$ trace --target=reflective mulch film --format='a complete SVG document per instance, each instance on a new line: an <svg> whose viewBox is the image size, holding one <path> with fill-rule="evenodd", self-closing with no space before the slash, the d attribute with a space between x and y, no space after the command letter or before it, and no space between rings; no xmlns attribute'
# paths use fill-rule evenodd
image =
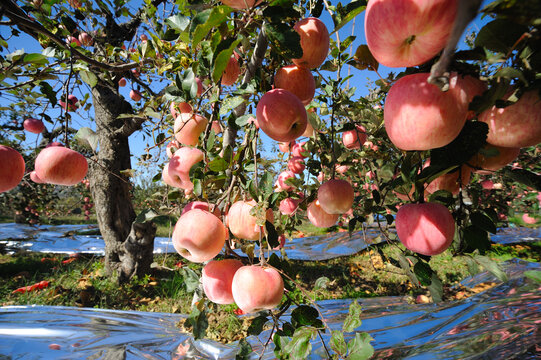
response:
<svg viewBox="0 0 541 360"><path fill-rule="evenodd" d="M526 270L541 270L540 264L514 260L502 265L510 279L503 284L486 272L461 282L466 286L473 286L481 282L494 281L500 284L465 300L440 304L410 305L401 297L360 299L363 309L361 331L368 331L374 339L372 343L377 351L374 358L383 359L538 359L541 319L541 299L540 284L523 275ZM174 326L183 315L40 306L0 307L0 358L19 359L234 359L237 349L236 344L225 345L206 340L196 341ZM323 314L331 329L341 329L351 300L331 300L319 302ZM254 349L253 358L259 358L270 333L269 329L257 337L247 338ZM312 359L327 358L320 341L313 341ZM272 342L263 355L263 359L273 359ZM345 340L354 336L350 333ZM324 335L326 342L330 336Z"/></svg>
<svg viewBox="0 0 541 360"><path fill-rule="evenodd" d="M4 245L8 253L22 249L35 252L64 253L87 253L104 254L104 244L96 225L68 225L52 226L46 225L34 226L10 223L11 224L0 224L0 246ZM298 260L325 260L357 253L382 238L378 228L367 228L366 231L358 231L351 236L346 232L317 236L310 236L286 241L284 249L288 258ZM492 241L504 244L532 241L539 241L541 237L541 228L534 229L530 228L507 228L498 230L498 234L492 236ZM154 246L154 253L175 253L170 239L157 237Z"/></svg>

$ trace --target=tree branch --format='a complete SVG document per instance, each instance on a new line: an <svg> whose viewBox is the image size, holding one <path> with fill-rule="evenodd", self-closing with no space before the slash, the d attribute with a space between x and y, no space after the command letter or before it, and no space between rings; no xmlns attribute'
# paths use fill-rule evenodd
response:
<svg viewBox="0 0 541 360"><path fill-rule="evenodd" d="M49 31L40 24L24 16L19 15L8 9L5 9L4 13L26 33L37 39L37 34L44 35L60 47L67 50L71 51L73 57L83 61L96 68L113 72L124 72L137 67L141 66L141 64L151 63L154 61L150 59L145 59L141 62L135 62L119 65L112 65L100 62L89 57L83 54L76 49L67 44L65 41Z"/></svg>

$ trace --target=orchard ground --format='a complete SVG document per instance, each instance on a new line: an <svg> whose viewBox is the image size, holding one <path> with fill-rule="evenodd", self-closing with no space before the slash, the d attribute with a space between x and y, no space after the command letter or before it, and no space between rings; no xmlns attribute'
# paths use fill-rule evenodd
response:
<svg viewBox="0 0 541 360"><path fill-rule="evenodd" d="M199 276L202 268L201 264L189 263L176 254L155 255L152 274L140 278L135 278L120 287L105 276L103 257L90 255L70 256L58 254L51 254L22 252L12 255L0 254L0 302L1 306L34 304L45 305L87 307L122 310L131 310L189 314L191 310L192 293L186 288L194 285L190 275L194 273ZM301 288L306 289L309 298L315 300L359 298L386 296L405 296L408 301L414 303L418 295L430 295L426 288L414 286L393 259L403 247L398 243L382 243L368 248L353 256L338 258L326 261L291 261L288 273ZM483 283L472 289L461 287L458 283L469 275L465 257L453 257L448 249L442 254L431 258L430 265L444 283L444 301L460 300L491 287L496 283ZM208 303L215 310L208 314L209 325L206 337L223 342L231 342L245 337L253 316L241 316L238 308L234 305L219 305ZM486 255L498 262L516 258L537 262L541 261L541 242L494 246ZM55 219L53 223L91 223L95 218L85 222L82 216L72 215ZM49 287L23 293L13 291L42 281L49 281ZM167 219L163 217L157 233L167 237L170 230ZM289 296L300 303L305 299L298 287ZM315 235L314 228L308 224L300 228L306 235ZM5 215L1 221L10 221ZM185 328L181 322L178 327Z"/></svg>

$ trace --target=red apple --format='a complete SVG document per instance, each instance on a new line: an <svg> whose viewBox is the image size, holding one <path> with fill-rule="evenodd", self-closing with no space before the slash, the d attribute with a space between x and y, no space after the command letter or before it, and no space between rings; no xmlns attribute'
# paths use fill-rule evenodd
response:
<svg viewBox="0 0 541 360"><path fill-rule="evenodd" d="M452 243L455 231L455 222L450 212L444 205L437 203L422 203L420 204L406 204L400 207L396 215L395 224L398 237L407 249L420 254L430 256L439 254L446 250Z"/></svg>
<svg viewBox="0 0 541 360"><path fill-rule="evenodd" d="M325 60L329 51L330 38L329 33L324 23L320 20L316 18L311 17L302 19L295 24L294 29L300 36L301 47L303 51L303 56L298 59L292 59L293 63L301 67L312 69L320 66Z"/></svg>
<svg viewBox="0 0 541 360"><path fill-rule="evenodd" d="M483 189L486 190L490 190L494 189L494 185L493 181L489 180L485 180L480 183Z"/></svg>
<svg viewBox="0 0 541 360"><path fill-rule="evenodd" d="M143 34L141 35L140 36L140 40L143 42L148 41L148 36L144 34Z"/></svg>
<svg viewBox="0 0 541 360"><path fill-rule="evenodd" d="M219 304L233 304L234 302L232 291L232 286L233 278L237 270L243 266L241 261L234 259L226 259L224 260L212 260L207 264L204 267L202 271L202 281L203 289L208 299L213 302Z"/></svg>
<svg viewBox="0 0 541 360"><path fill-rule="evenodd" d="M45 183L37 174L35 170L30 172L30 178L33 182L41 184L41 183Z"/></svg>
<svg viewBox="0 0 541 360"><path fill-rule="evenodd" d="M132 100L136 101L140 101L142 97L141 93L137 90L131 90L129 95Z"/></svg>
<svg viewBox="0 0 541 360"><path fill-rule="evenodd" d="M289 152L291 149L296 143L295 141L290 141L292 142L284 142L286 143L281 142L278 144L279 148L279 150L285 153Z"/></svg>
<svg viewBox="0 0 541 360"><path fill-rule="evenodd" d="M118 86L121 87L125 87L127 84L127 80L125 78L121 78L118 83Z"/></svg>
<svg viewBox="0 0 541 360"><path fill-rule="evenodd" d="M82 2L79 0L68 0L68 2L72 7L76 8L80 8L82 6Z"/></svg>
<svg viewBox="0 0 541 360"><path fill-rule="evenodd" d="M56 146L65 146L62 143L58 142L52 142L48 144L47 143L46 148Z"/></svg>
<svg viewBox="0 0 541 360"><path fill-rule="evenodd" d="M183 257L192 262L201 263L210 260L219 254L225 243L227 230L221 221L213 214L207 211L199 209L194 209L187 212L179 218L175 226L172 237L174 249Z"/></svg>
<svg viewBox="0 0 541 360"><path fill-rule="evenodd" d="M172 102L170 105L170 110L171 114L173 117L173 119L176 119L180 114L184 113L191 114L193 113L193 109L191 105L185 102L176 103Z"/></svg>
<svg viewBox="0 0 541 360"><path fill-rule="evenodd" d="M274 89L264 94L261 98L257 106L256 111L257 120L261 130L271 138L277 141L286 142L294 140L302 135L306 128L307 124L307 114L303 104L295 95L288 91L283 89Z"/></svg>
<svg viewBox="0 0 541 360"><path fill-rule="evenodd" d="M339 179L331 179L320 186L318 190L318 198L319 204L324 211L329 214L343 214L350 210L353 204L354 198L354 189L348 181Z"/></svg>
<svg viewBox="0 0 541 360"><path fill-rule="evenodd" d="M291 191L295 189L296 188L292 185L288 184L286 182L287 179L294 179L295 175L292 171L288 170L280 173L277 180L275 185L277 186L277 191Z"/></svg>
<svg viewBox="0 0 541 360"><path fill-rule="evenodd" d="M45 130L45 126L42 121L38 119L29 118L23 121L23 127L25 130L35 134L39 134L43 132Z"/></svg>
<svg viewBox="0 0 541 360"><path fill-rule="evenodd" d="M85 32L83 32L79 34L78 39L82 45L87 46L92 46L93 44L93 39L90 35Z"/></svg>
<svg viewBox="0 0 541 360"><path fill-rule="evenodd" d="M4 145L0 145L0 193L8 191L16 187L21 181L25 172L25 160L19 152L12 148Z"/></svg>
<svg viewBox="0 0 541 360"><path fill-rule="evenodd" d="M297 209L299 204L302 200L300 199L294 199L289 197L282 200L279 205L279 210L281 214L286 215L291 215L295 213Z"/></svg>
<svg viewBox="0 0 541 360"><path fill-rule="evenodd" d="M343 132L342 135L342 140L345 147L349 149L360 149L362 145L366 142L367 136L365 127L356 124L356 129Z"/></svg>
<svg viewBox="0 0 541 360"><path fill-rule="evenodd" d="M530 216L529 215L528 213L524 213L522 216L522 219L525 224L534 224L536 223L536 219Z"/></svg>
<svg viewBox="0 0 541 360"><path fill-rule="evenodd" d="M474 172L482 174L490 174L495 171L499 170L516 159L520 152L520 148L510 148L492 145L487 143L473 158L469 160L468 164L474 167Z"/></svg>
<svg viewBox="0 0 541 360"><path fill-rule="evenodd" d="M278 239L279 245L273 248L273 250L277 250L282 249L285 245L286 238L284 234L282 234L278 236Z"/></svg>
<svg viewBox="0 0 541 360"><path fill-rule="evenodd" d="M441 147L447 145L458 136L465 123L468 110L468 104L466 92L462 87L462 80L456 74L452 74L449 80L449 88L448 92L442 92L438 87L427 82L428 73L418 73L401 77L390 89L387 96L384 109L384 125L390 139L397 148L404 150L427 150Z"/></svg>
<svg viewBox="0 0 541 360"><path fill-rule="evenodd" d="M493 145L514 148L519 148L537 145L541 140L541 100L537 90L533 90L523 94L517 102L505 108L499 108L493 107L480 114L479 120L488 124L489 130L487 142ZM503 100L506 100L510 94Z"/></svg>
<svg viewBox="0 0 541 360"><path fill-rule="evenodd" d="M205 117L199 115L187 113L181 113L175 120L174 127L174 131L175 137L180 144L194 146L198 144L199 140L199 136L205 129L207 125L208 121Z"/></svg>
<svg viewBox="0 0 541 360"><path fill-rule="evenodd" d="M291 147L292 155L292 156L297 157L301 157L305 158L309 155L309 151L306 148L306 142L300 142L295 144Z"/></svg>
<svg viewBox="0 0 541 360"><path fill-rule="evenodd" d="M240 66L237 59L234 54L232 55L229 60L227 65L222 75L221 84L224 86L230 86L234 84L238 79L240 75L241 71Z"/></svg>
<svg viewBox="0 0 541 360"><path fill-rule="evenodd" d="M72 46L73 43L74 45L79 47L82 46L81 42L76 38L72 36L68 36L66 40L66 42L68 46Z"/></svg>
<svg viewBox="0 0 541 360"><path fill-rule="evenodd" d="M65 147L58 146L54 146L43 149L38 155L35 161L35 170L38 177L46 183L60 185L65 185L70 186L80 183L86 175L88 170L88 164L86 158L78 152Z"/></svg>
<svg viewBox="0 0 541 360"><path fill-rule="evenodd" d="M184 207L182 211L181 216L188 211L192 210L193 209L199 209L211 212L216 216L219 218L221 217L221 212L219 208L214 204L211 204L207 202L203 201L193 201L188 203L184 206Z"/></svg>
<svg viewBox="0 0 541 360"><path fill-rule="evenodd" d="M289 159L288 164L288 169L294 173L299 174L303 173L303 172L305 168L304 159L298 156L294 156Z"/></svg>
<svg viewBox="0 0 541 360"><path fill-rule="evenodd" d="M216 121L213 121L211 125L211 129L216 133L214 134L218 134L222 133L222 129L221 125L219 121L215 120Z"/></svg>
<svg viewBox="0 0 541 360"><path fill-rule="evenodd" d="M74 111L78 109L78 104L77 106L78 98L75 96L70 94L69 96L68 94L68 103L66 107L66 103L62 100L60 100L58 101L61 107L66 111ZM62 99L65 99L65 97L62 97Z"/></svg>
<svg viewBox="0 0 541 360"><path fill-rule="evenodd" d="M164 181L169 185L187 190L192 190L194 186L189 176L190 170L195 164L203 160L204 155L202 151L196 148L184 147L178 149L171 158L169 163L164 167L164 172L162 173ZM166 166L167 170L165 170Z"/></svg>
<svg viewBox="0 0 541 360"><path fill-rule="evenodd" d="M370 0L365 11L365 35L368 46L372 54L379 63L389 67L410 67L422 64L434 57L444 48L451 33L457 12L457 0Z"/></svg>
<svg viewBox="0 0 541 360"><path fill-rule="evenodd" d="M255 216L250 215L250 211L257 203L253 200L249 201L236 201L230 208L227 217L227 224L232 234L239 239L253 240L258 240L261 232L261 226L257 225ZM271 209L266 209L266 220L272 223L274 222L274 215Z"/></svg>
<svg viewBox="0 0 541 360"><path fill-rule="evenodd" d="M271 309L280 304L284 291L284 283L280 274L274 268L264 268L260 266L252 265L250 266L244 266L238 269L233 278L232 287L232 292L234 300L238 307L245 313L249 313L267 309Z"/></svg>
<svg viewBox="0 0 541 360"><path fill-rule="evenodd" d="M321 207L318 200L316 200L309 205L307 209L307 216L309 220L314 226L324 228L330 227L336 224L338 220L339 216L338 214L329 214L324 211Z"/></svg>
<svg viewBox="0 0 541 360"><path fill-rule="evenodd" d="M289 65L278 69L274 78L274 84L275 88L281 88L291 92L299 98L304 105L310 104L315 94L315 80L310 70L305 68L299 67L295 65Z"/></svg>

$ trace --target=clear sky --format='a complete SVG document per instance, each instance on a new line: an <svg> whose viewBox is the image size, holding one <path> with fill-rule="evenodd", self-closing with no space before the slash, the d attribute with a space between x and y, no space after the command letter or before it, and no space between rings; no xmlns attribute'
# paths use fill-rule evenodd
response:
<svg viewBox="0 0 541 360"><path fill-rule="evenodd" d="M366 70L360 71L352 67L350 69L346 66L343 70L343 76L347 75L349 70L354 75L350 82L350 86L357 87L356 98L366 95L368 92L369 85L378 79L377 74L371 71ZM341 41L351 35L357 36L355 40L351 45L351 51L354 52L357 47L362 44L366 44L364 33L364 13L362 13L340 30L338 34ZM145 148L149 145L153 146L153 141L147 137L141 132L139 132L130 137L131 152L135 156L132 160L132 166L141 170L148 170L152 174L156 174L157 168L144 169L136 166L137 161L135 157L137 157L145 153ZM20 41L10 43L9 52L4 51L3 55L19 49L23 49L27 52L42 52L41 48L32 38L22 36ZM73 118L73 127L77 128L87 126L94 129L94 124L86 119L93 117L93 109L87 112L80 109ZM270 149L277 146L277 143L262 134L262 138L265 151L264 156L271 156ZM487 22L487 19L481 20L479 17L468 26L466 33L473 31L478 32L482 25ZM27 132L26 137L26 144L30 147L35 145L39 136ZM332 21L328 12L324 11L321 18L329 29L333 29ZM390 71L400 72L403 69L390 69L380 65L379 72L384 77ZM5 38L9 37L10 30L5 26L0 26L0 34ZM127 87L121 88L121 93L129 100L130 83ZM47 111L52 118L60 116L58 110ZM5 97L0 97L0 106L5 106L7 101ZM79 99L83 98L83 94L74 93ZM336 33L331 37L336 41ZM51 129L51 125L47 123L46 126ZM337 0L332 0L331 3L337 3Z"/></svg>

